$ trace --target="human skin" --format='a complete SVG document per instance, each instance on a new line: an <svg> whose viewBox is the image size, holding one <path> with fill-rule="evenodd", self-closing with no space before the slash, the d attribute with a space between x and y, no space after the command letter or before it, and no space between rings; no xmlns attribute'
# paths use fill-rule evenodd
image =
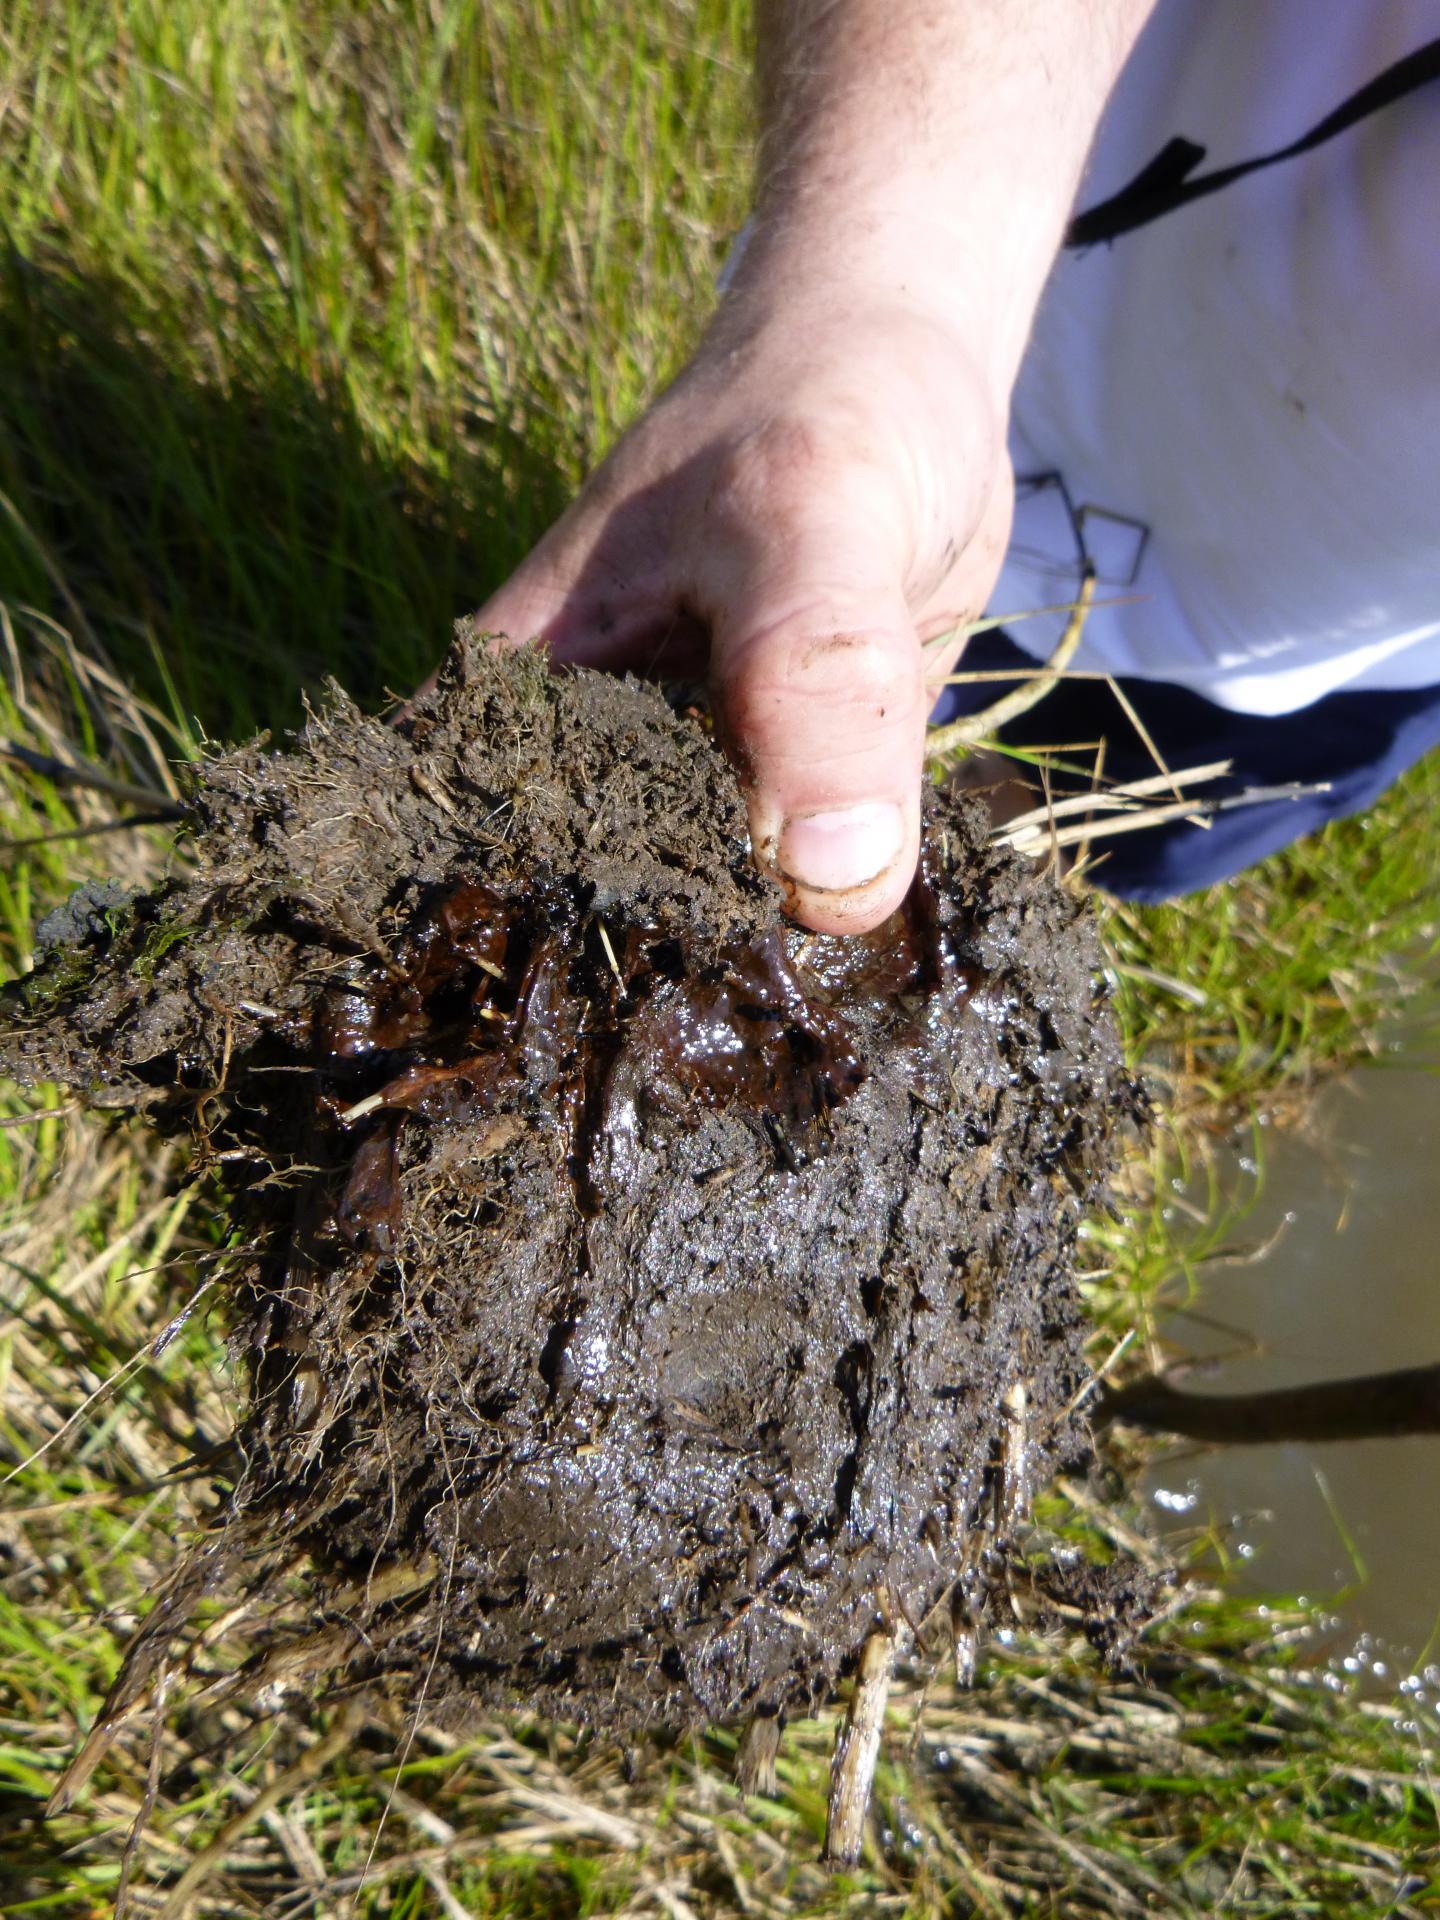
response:
<svg viewBox="0 0 1440 1920"><path fill-rule="evenodd" d="M566 513L476 617L480 627L518 643L538 638L558 659L606 668L709 672L722 736L743 777L755 858L781 880L796 918L821 932L859 932L875 927L901 902L917 863L925 717L961 643L923 644L983 610L1008 542L1014 487L1005 449L1009 399L1037 301L1061 239L1099 113L1153 0L759 0L757 66L762 115L755 212L749 246L691 362L608 455Z"/></svg>

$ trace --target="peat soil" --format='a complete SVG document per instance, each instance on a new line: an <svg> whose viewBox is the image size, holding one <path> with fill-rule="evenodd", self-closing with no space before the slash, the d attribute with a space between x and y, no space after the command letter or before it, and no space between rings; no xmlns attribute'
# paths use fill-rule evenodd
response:
<svg viewBox="0 0 1440 1920"><path fill-rule="evenodd" d="M220 1178L237 1237L224 1308L247 1391L222 1518L187 1557L133 1650L118 1693L131 1698L202 1592L226 1585L277 1596L303 1560L313 1604L304 1644L271 1650L254 1677L321 1671L389 1689L452 1721L507 1701L617 1730L813 1708L877 1626L918 1631L941 1616L971 1635L1015 1604L1011 1541L1036 1486L1086 1447L1082 1311L1071 1271L1078 1225L1103 1193L1136 1101L1105 1000L1098 940L1082 904L1034 867L986 844L986 817L971 800L930 793L923 865L906 905L878 935L843 940L804 933L750 861L742 795L702 716L633 681L550 669L530 651L495 655L462 630L433 691L397 726L364 717L337 688L283 752L257 742L202 767L171 878L139 898L89 889L45 925L35 971L5 990L0 1065L193 1137L197 1169ZM1119 1639L1143 1599L1093 1570L1031 1560L1029 1590L1081 1607L1101 1643Z"/></svg>

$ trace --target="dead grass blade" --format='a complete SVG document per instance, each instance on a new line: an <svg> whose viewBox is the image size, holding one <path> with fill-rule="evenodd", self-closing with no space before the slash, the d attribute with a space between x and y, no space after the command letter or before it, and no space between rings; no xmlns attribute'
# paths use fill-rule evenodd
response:
<svg viewBox="0 0 1440 1920"><path fill-rule="evenodd" d="M1080 644L1094 593L1094 572L1087 572L1080 594L1060 640L1038 674L1029 683L977 713L929 731L926 743L926 757L930 760L945 760L970 749L1039 703L1058 684Z"/></svg>
<svg viewBox="0 0 1440 1920"><path fill-rule="evenodd" d="M349 1745L367 1717L364 1702L359 1700L347 1703L331 1725L330 1730L228 1822L188 1866L160 1909L159 1920L184 1920L203 1888L220 1868L238 1839L265 1817L322 1775L331 1761Z"/></svg>

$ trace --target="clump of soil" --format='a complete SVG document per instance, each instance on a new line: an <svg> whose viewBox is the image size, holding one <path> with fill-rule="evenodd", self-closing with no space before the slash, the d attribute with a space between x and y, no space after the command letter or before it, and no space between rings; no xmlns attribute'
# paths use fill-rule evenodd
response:
<svg viewBox="0 0 1440 1920"><path fill-rule="evenodd" d="M1078 1222L1103 1191L1117 1125L1132 1106L1088 917L1051 879L988 845L974 803L931 793L922 870L903 909L878 935L845 940L803 933L750 862L741 793L701 719L636 682L549 669L528 651L496 656L462 633L432 694L398 727L363 718L338 690L286 752L249 746L206 765L192 801L188 865L140 899L84 896L51 926L38 970L10 990L0 1050L9 1069L193 1133L202 1160L223 1170L249 1251L230 1310L250 1383L227 1519L196 1559L192 1590L255 1551L309 1554L326 1660L364 1682L426 1683L428 1711L512 1702L614 1728L805 1708L821 1700L877 1623L917 1625L962 1588L970 1628L985 1612L981 1559L1022 1517L1028 1491L1082 1441L1073 1411L1086 1378L1071 1261Z"/></svg>

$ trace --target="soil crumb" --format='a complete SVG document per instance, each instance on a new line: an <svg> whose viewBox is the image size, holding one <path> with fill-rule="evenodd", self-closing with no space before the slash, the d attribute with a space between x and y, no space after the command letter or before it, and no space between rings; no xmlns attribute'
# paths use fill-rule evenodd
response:
<svg viewBox="0 0 1440 1920"><path fill-rule="evenodd" d="M24 1082L56 1081L194 1139L198 1163L222 1177L245 1253L225 1309L248 1386L225 1518L192 1558L191 1588L308 1556L321 1662L457 1720L506 1701L617 1730L813 1708L877 1627L917 1630L963 1588L969 1632L986 1616L985 1555L993 1563L1056 1463L1082 1450L1083 1323L1071 1269L1078 1224L1102 1195L1133 1097L1104 995L1097 938L1081 904L1032 866L989 846L974 802L930 793L922 869L903 909L875 936L839 940L798 930L750 861L742 796L701 715L636 682L550 668L529 650L496 655L462 629L434 691L397 727L365 717L336 689L284 752L256 743L204 765L172 878L140 898L92 890L48 926L35 972L6 990L0 1060Z"/></svg>

